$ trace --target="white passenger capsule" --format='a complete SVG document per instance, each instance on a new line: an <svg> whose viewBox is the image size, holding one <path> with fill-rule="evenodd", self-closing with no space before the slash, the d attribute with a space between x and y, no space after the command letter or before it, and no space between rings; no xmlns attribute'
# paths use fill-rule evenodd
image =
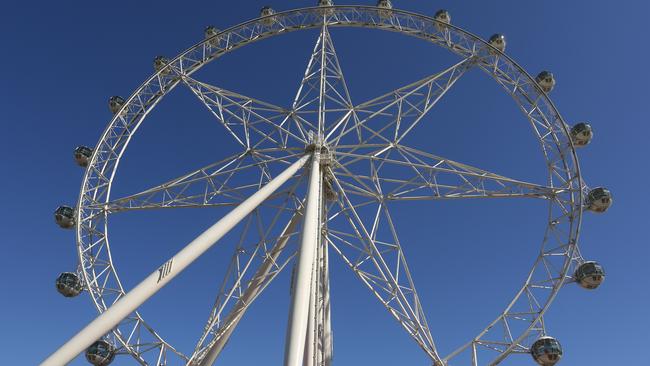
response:
<svg viewBox="0 0 650 366"><path fill-rule="evenodd" d="M605 272L603 267L598 263L594 261L588 261L581 264L576 270L574 274L574 278L579 285L584 288L592 290L597 288L604 282L605 278Z"/></svg>
<svg viewBox="0 0 650 366"><path fill-rule="evenodd" d="M261 18L267 17L262 22L266 25L271 25L274 23L275 19L272 15L276 14L275 10L268 6L264 6L260 11L260 17L263 17Z"/></svg>
<svg viewBox="0 0 650 366"><path fill-rule="evenodd" d="M334 6L334 4L333 0L319 0L318 2L318 6L321 7L329 7ZM330 16L334 14L334 9L325 9L327 10L323 10L323 14Z"/></svg>
<svg viewBox="0 0 650 366"><path fill-rule="evenodd" d="M95 366L106 366L110 364L114 360L116 351L114 346L104 340L100 340L95 342L90 346L86 349L85 356L89 363Z"/></svg>
<svg viewBox="0 0 650 366"><path fill-rule="evenodd" d="M611 193L608 189L601 187L590 190L586 199L586 203L587 209L594 212L601 213L605 212L610 208L613 203L613 197Z"/></svg>
<svg viewBox="0 0 650 366"><path fill-rule="evenodd" d="M211 25L205 28L204 33L204 37L209 40L208 42L210 46L215 47L219 45L221 39L218 35L220 31L215 27Z"/></svg>
<svg viewBox="0 0 650 366"><path fill-rule="evenodd" d="M582 122L577 124L572 127L570 132L573 143L575 147L581 147L585 146L589 144L593 138L593 130L590 124Z"/></svg>
<svg viewBox="0 0 650 366"><path fill-rule="evenodd" d="M108 103L110 111L114 114L118 113L121 110L125 103L125 99L120 96L112 96L111 98L110 96Z"/></svg>
<svg viewBox="0 0 650 366"><path fill-rule="evenodd" d="M75 212L73 208L68 206L60 206L54 211L55 222L62 228L68 229L74 227L75 223Z"/></svg>
<svg viewBox="0 0 650 366"><path fill-rule="evenodd" d="M160 72L162 75L166 75L170 73L170 71L168 67L169 61L168 59L162 56L157 56L154 60L153 65L156 72Z"/></svg>
<svg viewBox="0 0 650 366"><path fill-rule="evenodd" d="M380 17L380 18L385 19L392 17L393 13L392 11L393 7L392 2L389 0L379 0L376 5L379 9L378 13Z"/></svg>
<svg viewBox="0 0 650 366"><path fill-rule="evenodd" d="M563 355L563 351L560 343L553 337L544 336L535 341L531 347L530 351L533 358L540 366L553 366L559 362Z"/></svg>
<svg viewBox="0 0 650 366"><path fill-rule="evenodd" d="M89 164L93 151L92 149L86 146L78 146L74 151L74 159L77 164L82 167L87 167Z"/></svg>
<svg viewBox="0 0 650 366"><path fill-rule="evenodd" d="M498 50L502 52L505 52L506 46L506 39L504 35L502 34L495 34L490 37L488 43Z"/></svg>
<svg viewBox="0 0 650 366"><path fill-rule="evenodd" d="M438 31L442 31L447 28L444 24L451 24L451 18L450 14L447 10L443 9L441 9L436 12L434 16L434 19L436 19L435 26L438 30Z"/></svg>
<svg viewBox="0 0 650 366"><path fill-rule="evenodd" d="M77 274L69 272L62 272L57 278L55 283L58 292L65 297L73 297L78 296L82 292L83 288L81 280Z"/></svg>
<svg viewBox="0 0 650 366"><path fill-rule="evenodd" d="M551 72L547 71L543 71L539 73L535 79L538 84L542 90L546 93L548 93L552 91L556 83L554 76Z"/></svg>

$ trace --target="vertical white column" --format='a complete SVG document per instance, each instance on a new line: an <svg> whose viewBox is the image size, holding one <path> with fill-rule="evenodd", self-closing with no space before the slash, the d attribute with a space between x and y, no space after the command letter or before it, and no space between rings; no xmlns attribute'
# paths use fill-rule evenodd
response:
<svg viewBox="0 0 650 366"><path fill-rule="evenodd" d="M472 345L472 364L473 366L477 366L478 364L477 350L476 343L473 342Z"/></svg>
<svg viewBox="0 0 650 366"><path fill-rule="evenodd" d="M94 342L116 327L121 321L132 313L141 305L168 283L212 246L296 173L307 161L310 156L306 155L292 165L250 197L239 205L211 227L200 235L168 261L166 262L107 310L84 328L42 363L41 366L62 366L67 364Z"/></svg>
<svg viewBox="0 0 650 366"><path fill-rule="evenodd" d="M322 260L322 235L321 240L318 245L317 254L315 276L314 284L315 288L314 295L315 293L316 300L314 304L312 304L315 314L315 323L314 344L313 365L322 365L322 347L323 333L322 334L323 327L323 311L322 302L323 298L322 293L322 277L323 273ZM321 212L321 217L325 218L324 211Z"/></svg>
<svg viewBox="0 0 650 366"><path fill-rule="evenodd" d="M308 325L306 333L305 348L303 356L303 366L314 366L314 344L315 340L314 335L316 323L315 325L315 299L314 288L314 281L312 280L312 292L310 297L309 308ZM311 273L313 274L312 278L315 278L315 274Z"/></svg>
<svg viewBox="0 0 650 366"><path fill-rule="evenodd" d="M318 279L319 275L319 247L320 243L317 243L312 269L310 289L309 310L308 325L306 335L305 348L303 360L303 366L314 366L316 348L315 346L317 341L315 336L317 327L318 327L317 318L319 313L317 304L319 300L319 283Z"/></svg>
<svg viewBox="0 0 650 366"><path fill-rule="evenodd" d="M274 247L254 276L250 284L238 301L235 307L223 322L224 332L218 336L215 342L206 353L199 366L212 366L229 340L233 332L249 307L256 298L262 288L266 279L281 253L285 248L295 230L302 218L300 214L296 212L283 231ZM195 360L190 360L189 364L192 365Z"/></svg>
<svg viewBox="0 0 650 366"><path fill-rule="evenodd" d="M330 281L328 246L327 242L323 237L322 241L323 259L322 273L323 271L323 283L322 287L323 295L323 310L324 314L323 319L323 338L322 342L323 346L323 357L322 364L325 366L330 366L332 361L333 353L333 343L331 325L330 289L329 285Z"/></svg>
<svg viewBox="0 0 650 366"><path fill-rule="evenodd" d="M285 366L302 366L304 355L309 318L310 299L312 278L312 272L320 230L320 216L322 197L322 183L320 167L320 150L317 146L314 152L311 163L311 168L303 226L303 231L296 269L293 297L290 310L285 347Z"/></svg>

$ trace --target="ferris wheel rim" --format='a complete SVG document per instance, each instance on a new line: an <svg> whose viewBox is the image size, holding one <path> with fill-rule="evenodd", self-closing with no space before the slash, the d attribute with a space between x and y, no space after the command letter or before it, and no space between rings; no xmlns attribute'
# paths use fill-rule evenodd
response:
<svg viewBox="0 0 650 366"><path fill-rule="evenodd" d="M122 155L126 149L131 138L152 109L161 101L166 94L177 86L179 81L169 83L170 87L164 89L164 93L144 112L132 133L128 137L127 141L120 150L119 156L110 173L108 192L106 196L106 203L110 198L110 189ZM265 18L280 18L302 12L323 12L323 7L309 7L279 12L267 17L253 19L227 29L219 33L219 36L250 25L260 25ZM578 221L575 228L575 236L574 241L571 245L571 253L567 255L566 267L563 271L562 282L571 264L573 253L577 245L581 219L582 195L578 193L575 205L580 211L577 215ZM416 35L400 30L386 28L381 24L372 25L368 24L360 25L350 23L346 24L340 21L336 24L327 24L332 27L359 27L391 31L420 38ZM77 245L80 263L86 284L91 279L84 265L81 226L77 226ZM570 136L567 126L550 98L543 92L539 94L549 106L559 121L565 135ZM569 137L571 157L576 180L579 187L583 186L577 155ZM135 97L151 83L160 78L162 71L155 73L137 89L126 102L124 108L128 107ZM108 224L106 218L103 224L106 237L106 246L112 272L122 292L124 291L110 256L110 244L108 238ZM205 39L181 53L168 63L173 64L192 52L205 46L209 43L209 39ZM228 53L233 50L253 42L245 42L227 50L223 50L218 56L209 58L190 71L189 75L216 59ZM534 85L534 78L506 54L500 53L499 57L508 61L508 64L512 65ZM320 24L314 24L295 29L286 29L262 36L254 41L262 40L278 35L295 31L315 28ZM336 11L349 10L377 12L377 8L370 6L331 6ZM433 23L439 22L432 17L392 8L392 13L415 17ZM444 23L444 26L468 36L474 41L490 47L484 40L456 26ZM98 146L100 146L111 129L120 120L119 112L111 121L99 141ZM91 169L88 169L84 176L78 203L82 202L86 192L85 190ZM102 299L99 303L93 292L89 291L98 310L102 312L106 305ZM553 292L552 297L538 319L542 318L543 314L559 291L559 286L557 290ZM78 204L77 217L77 222L82 222L82 206ZM96 155L94 152L91 164L93 168L96 161ZM174 349L160 338L167 348ZM131 352L127 345L123 344L131 354ZM454 52L451 46L447 48ZM95 191L95 197L99 194Z"/></svg>

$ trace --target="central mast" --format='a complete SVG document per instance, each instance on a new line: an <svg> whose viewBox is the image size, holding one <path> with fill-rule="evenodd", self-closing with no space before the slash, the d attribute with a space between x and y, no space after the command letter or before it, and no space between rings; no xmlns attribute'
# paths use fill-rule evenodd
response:
<svg viewBox="0 0 650 366"><path fill-rule="evenodd" d="M316 142L308 147L313 150L310 164L310 172L302 235L295 272L294 282L285 349L285 366L301 366L312 363L307 360L313 360L315 316L315 283L316 277L315 272L321 236L321 220L323 197L322 173L320 166L321 154L320 137Z"/></svg>
<svg viewBox="0 0 650 366"><path fill-rule="evenodd" d="M304 122L310 131L303 130L308 136L309 144L306 149L311 155L310 179L308 184L302 236L293 281L292 297L286 341L284 366L329 366L332 358L332 350L327 242L323 236L326 229L326 211L325 202L337 196L332 189L330 167L332 157L327 135L345 127L351 118L353 108L341 69L327 25L328 18L327 11L323 13L323 26L312 53L293 105L294 118Z"/></svg>

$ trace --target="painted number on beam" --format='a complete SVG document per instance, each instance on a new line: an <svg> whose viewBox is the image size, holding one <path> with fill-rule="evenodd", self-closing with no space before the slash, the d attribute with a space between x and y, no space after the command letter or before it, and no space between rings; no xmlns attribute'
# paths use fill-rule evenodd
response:
<svg viewBox="0 0 650 366"><path fill-rule="evenodd" d="M158 283L163 279L171 272L173 261L173 259L171 259L163 265L158 269L159 275L157 283Z"/></svg>

